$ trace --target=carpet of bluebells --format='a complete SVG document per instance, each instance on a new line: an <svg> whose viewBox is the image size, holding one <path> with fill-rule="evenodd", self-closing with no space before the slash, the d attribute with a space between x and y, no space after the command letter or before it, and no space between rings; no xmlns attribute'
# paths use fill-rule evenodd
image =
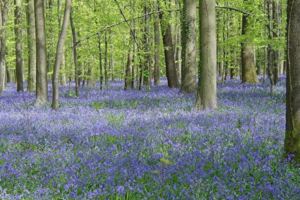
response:
<svg viewBox="0 0 300 200"><path fill-rule="evenodd" d="M68 87L61 88L61 108L57 111L53 111L47 106L40 108L34 108L34 94L16 93L14 85L9 85L7 89L0 97L0 199L35 199L39 200L58 199L114 199L118 200L167 199L232 199L249 200L264 199L300 200L300 170L291 166L282 158L285 126L285 82L283 78L274 90L274 95L270 96L267 84L260 84L255 86L243 85L237 80L219 84L219 108L215 111L200 112L194 109L195 96L182 94L176 89L168 89L163 81L161 86L153 87L151 91L122 91L122 82L112 82L108 90L91 89L87 88L82 89L80 98L74 97L74 92Z"/></svg>

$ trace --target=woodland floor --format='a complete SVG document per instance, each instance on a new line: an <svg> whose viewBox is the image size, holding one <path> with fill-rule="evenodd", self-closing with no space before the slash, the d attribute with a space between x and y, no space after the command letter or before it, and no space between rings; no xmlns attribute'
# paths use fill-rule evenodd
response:
<svg viewBox="0 0 300 200"><path fill-rule="evenodd" d="M199 112L193 109L195 99L194 95L183 95L177 90L168 89L164 80L161 86L153 87L151 91L123 91L121 82L111 83L108 90L82 88L80 98L75 98L72 91L67 87L61 88L61 108L57 111L52 111L49 106L42 108L33 108L34 94L16 93L14 85L9 85L8 89L0 98L0 199L114 199L118 200L125 199L237 199L279 199L300 200L300 170L292 167L282 160L285 123L285 99L284 79L275 89L275 93L271 98L267 85L261 84L254 86L242 85L237 81L229 81L224 84L219 84L219 108L215 111Z"/></svg>

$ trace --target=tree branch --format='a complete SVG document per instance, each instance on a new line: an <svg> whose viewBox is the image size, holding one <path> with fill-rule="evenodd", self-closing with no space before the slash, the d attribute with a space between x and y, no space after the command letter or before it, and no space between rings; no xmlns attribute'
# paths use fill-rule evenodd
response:
<svg viewBox="0 0 300 200"><path fill-rule="evenodd" d="M249 16L252 14L250 13L245 11L237 8L225 6L218 6L217 4L216 9L223 9L235 11L243 14Z"/></svg>
<svg viewBox="0 0 300 200"><path fill-rule="evenodd" d="M124 20L107 26L103 27L96 32L87 36L76 42L76 46L85 41L90 39L91 38L95 37L99 34L108 30L112 28L120 25L124 23L128 23L127 24L132 21L143 18L147 16L150 16L159 13L166 12L164 11L153 11L155 12L150 12L150 13L139 16L132 18L128 19L124 19ZM178 9L174 9L176 10L167 10L167 12L176 11L181 11ZM131 31L132 33L132 28ZM73 46L72 47L73 49Z"/></svg>

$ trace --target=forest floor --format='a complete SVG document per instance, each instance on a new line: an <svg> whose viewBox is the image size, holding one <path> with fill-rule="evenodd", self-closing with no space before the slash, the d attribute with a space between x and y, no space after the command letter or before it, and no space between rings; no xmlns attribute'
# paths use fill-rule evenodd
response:
<svg viewBox="0 0 300 200"><path fill-rule="evenodd" d="M292 167L282 160L285 123L285 96L284 81L282 79L271 98L267 85L261 84L254 86L242 85L237 81L229 81L224 84L219 84L219 108L215 111L199 112L193 109L195 99L194 95L182 95L177 89L169 90L163 81L161 86L155 87L150 91L123 91L121 82L112 82L109 90L89 89L82 89L80 98L75 98L67 86L61 89L61 108L57 111L52 111L49 107L37 108L33 107L35 94L17 93L13 85L9 85L8 89L0 98L0 199L129 199L241 199L279 199L300 200L300 170Z"/></svg>

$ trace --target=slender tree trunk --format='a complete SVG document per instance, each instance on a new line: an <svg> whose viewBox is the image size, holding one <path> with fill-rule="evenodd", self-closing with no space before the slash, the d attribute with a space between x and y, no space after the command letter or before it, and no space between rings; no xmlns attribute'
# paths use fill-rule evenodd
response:
<svg viewBox="0 0 300 200"><path fill-rule="evenodd" d="M70 23L72 32L72 36L73 48L72 46L73 57L75 69L75 92L77 97L79 97L79 86L80 88L79 81L80 83L79 77L80 71L78 62L77 47L77 34L73 18L73 10L71 7L70 19Z"/></svg>
<svg viewBox="0 0 300 200"><path fill-rule="evenodd" d="M99 32L98 34L98 43L99 59L99 69L100 85L100 90L104 89L103 88L103 72L102 59L102 55L101 40L101 36Z"/></svg>
<svg viewBox="0 0 300 200"><path fill-rule="evenodd" d="M111 80L113 81L115 80L115 76L114 72L115 68L114 53L114 46L111 40L110 49L110 55L109 64L110 72Z"/></svg>
<svg viewBox="0 0 300 200"><path fill-rule="evenodd" d="M269 40L272 41L276 41L279 36L280 36L280 20L278 19L280 15L280 9L279 2L276 1L278 0L268 0L266 1L266 5L268 16L268 22L269 20L268 28L268 32ZM271 94L273 93L273 87L277 84L279 77L279 69L280 63L279 59L280 55L279 49L275 47L271 44L269 44L268 47L268 60L267 58L268 63L268 67L267 69L270 82L270 86Z"/></svg>
<svg viewBox="0 0 300 200"><path fill-rule="evenodd" d="M91 67L90 63L85 64L87 65L87 77L86 75L87 79L86 77L87 83L87 87L91 88L95 86L95 82L93 78L93 74L92 71L93 73L92 66Z"/></svg>
<svg viewBox="0 0 300 200"><path fill-rule="evenodd" d="M174 35L175 31L174 30L174 26L171 21L172 15L173 17L173 12L169 12L171 13L169 15L165 13L160 12L160 16L162 32L163 36L164 52L165 55L166 73L168 81L168 86L171 88L175 88L179 86L179 83L176 69L175 56L175 50ZM173 1L164 0L167 1L167 4L171 4L169 7L171 7Z"/></svg>
<svg viewBox="0 0 300 200"><path fill-rule="evenodd" d="M113 37L112 32L110 32L110 56L109 67L111 80L114 81L115 77L114 79L114 52Z"/></svg>
<svg viewBox="0 0 300 200"><path fill-rule="evenodd" d="M143 84L148 88L150 88L151 78L151 69L150 58L151 60L150 53L150 18L148 14L149 14L148 2L146 0L144 3L144 16L145 14L144 21L144 61Z"/></svg>
<svg viewBox="0 0 300 200"><path fill-rule="evenodd" d="M287 119L286 124L285 150L287 155L292 155L295 161L299 164L300 162L300 44L300 39L299 35L300 29L300 0L288 0L288 38L288 45L287 49L288 53L287 74L287 98L286 115Z"/></svg>
<svg viewBox="0 0 300 200"><path fill-rule="evenodd" d="M141 90L142 89L143 81L144 75L143 77L144 71L144 69L143 64L141 59L139 59L139 68L138 66L139 70L139 76L138 81L139 81L138 85L138 89ZM139 53L138 56L140 56Z"/></svg>
<svg viewBox="0 0 300 200"><path fill-rule="evenodd" d="M1 94L5 87L6 83L6 73L8 73L8 71L6 68L6 28L8 9L8 4L7 0L4 0L0 1L0 94Z"/></svg>
<svg viewBox="0 0 300 200"><path fill-rule="evenodd" d="M174 12L175 26L175 40L174 38L175 44L175 63L177 75L178 82L178 86L181 86L182 74L182 28L181 24L182 12L181 0L174 0L175 5L174 9L177 9L178 11L179 12Z"/></svg>
<svg viewBox="0 0 300 200"><path fill-rule="evenodd" d="M274 10L273 11L274 22L275 30L275 35L274 33L275 40L276 40L281 37L281 30L282 10L281 4L278 0L274 0L273 3ZM274 81L275 85L278 83L279 79L279 69L281 64L280 61L280 57L281 51L278 49L276 49L275 54L275 61L276 59L275 65L273 71L274 77Z"/></svg>
<svg viewBox="0 0 300 200"><path fill-rule="evenodd" d="M160 35L161 34L160 27L160 22L159 15L157 14L155 14L154 25L154 83L156 86L159 85L160 81L160 44L161 40ZM157 11L157 8L156 9Z"/></svg>
<svg viewBox="0 0 300 200"><path fill-rule="evenodd" d="M268 44L267 55L267 69L268 75L270 82L270 89L271 95L273 92L273 86L275 85L274 81L273 70L274 65L276 61L274 60L275 54L275 50L274 50L272 45L270 44ZM266 3L267 12L268 18L268 37L270 40L270 41L274 39L273 28L274 25L273 20L273 5L272 1L274 0L267 0Z"/></svg>
<svg viewBox="0 0 300 200"><path fill-rule="evenodd" d="M105 32L105 39L104 43L105 41L104 58L104 80L105 86L107 89L108 85L108 41L107 32Z"/></svg>
<svg viewBox="0 0 300 200"><path fill-rule="evenodd" d="M196 41L197 37L196 32L197 5L197 0L185 0L184 3L182 17L183 17L182 22L182 72L181 91L189 93L194 92L196 88L197 76L197 64L196 57L197 59L196 46Z"/></svg>
<svg viewBox="0 0 300 200"><path fill-rule="evenodd" d="M132 80L131 81L132 77L132 63L133 57L131 47L128 51L127 64L126 63L125 76L125 84L124 89L126 90L131 88Z"/></svg>
<svg viewBox="0 0 300 200"><path fill-rule="evenodd" d="M135 74L137 70L138 72L137 58L136 60L137 56L137 46L136 42L132 42L132 62L131 79L131 88L134 89L135 87ZM133 26L132 24L133 30L133 34L132 39L135 38L136 38L136 28L135 21L133 21Z"/></svg>
<svg viewBox="0 0 300 200"><path fill-rule="evenodd" d="M12 82L11 73L6 64L5 62L6 72L6 78L5 76L6 83L11 83Z"/></svg>
<svg viewBox="0 0 300 200"><path fill-rule="evenodd" d="M56 52L56 56L54 69L52 83L53 87L52 106L53 109L57 109L59 106L59 71L61 63L62 63L64 46L65 40L67 33L67 29L70 17L71 8L72 4L72 0L66 0L63 23L61 29L60 35L57 46Z"/></svg>
<svg viewBox="0 0 300 200"><path fill-rule="evenodd" d="M175 55L175 62L177 75L178 83L179 87L181 85L182 73L182 51L181 42L182 44L181 39L181 27L179 24L177 28L178 30L176 32L176 46L175 50L176 48Z"/></svg>
<svg viewBox="0 0 300 200"><path fill-rule="evenodd" d="M216 2L215 0L200 0L200 33L201 31L200 40L201 44L200 55L200 70L199 83L197 95L196 107L199 109L205 110L209 109L213 109L217 108L217 71L216 73L217 67L216 65L217 61L216 26L216 12L215 8Z"/></svg>
<svg viewBox="0 0 300 200"><path fill-rule="evenodd" d="M67 84L66 69L66 61L65 50L64 48L62 55L62 60L60 74L60 84L64 86ZM61 8L61 0L57 0L57 11L58 15L57 16L58 24L58 28L61 28L62 20L63 20L61 16L63 15L60 14Z"/></svg>
<svg viewBox="0 0 300 200"><path fill-rule="evenodd" d="M48 92L47 71L47 62L46 43L46 39L44 11L44 4L43 0L33 0L35 1L35 5L34 9L35 11L36 33L36 47L37 53L36 57L37 70L36 75L37 75L36 79L37 83L36 88L36 97L37 95L36 104L37 106L44 105L48 100Z"/></svg>
<svg viewBox="0 0 300 200"><path fill-rule="evenodd" d="M66 62L65 49L63 49L62 58L61 68L60 73L60 83L62 86L66 86L67 82L66 71Z"/></svg>
<svg viewBox="0 0 300 200"><path fill-rule="evenodd" d="M27 20L27 32L28 42L27 40L28 46L28 90L31 92L35 91L36 85L36 47L35 43L36 43L35 23L34 4L34 0L26 0L27 2L27 8L26 12Z"/></svg>
<svg viewBox="0 0 300 200"><path fill-rule="evenodd" d="M15 32L15 37L16 43L15 41L16 59L16 69L17 87L17 91L20 92L24 91L24 87L23 82L24 84L23 66L23 61L22 50L23 52L22 45L22 30L21 25L22 25L21 6L21 0L14 0L15 10L14 9L15 19L15 24L14 28Z"/></svg>

